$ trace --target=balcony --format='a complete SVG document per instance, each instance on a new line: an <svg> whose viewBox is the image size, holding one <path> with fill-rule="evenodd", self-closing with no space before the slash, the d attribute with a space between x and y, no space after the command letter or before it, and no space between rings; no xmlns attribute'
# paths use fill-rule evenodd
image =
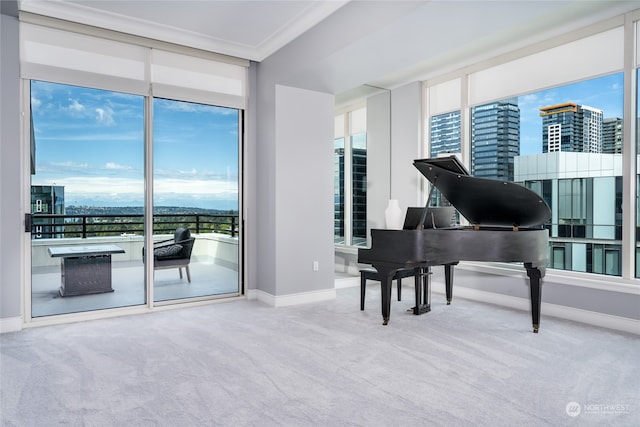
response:
<svg viewBox="0 0 640 427"><path fill-rule="evenodd" d="M130 215L80 216L52 215L34 215L32 230L32 281L31 304L32 318L46 316L141 305L145 305L147 301L144 276L142 218ZM191 282L187 281L184 270L182 280L177 269L154 270L153 289L154 304L199 299L219 298L238 295L239 291L237 217L226 215L214 218L201 218L195 215L169 215L155 216L153 241L170 240L177 226L189 227L195 240L190 264ZM49 256L49 248L65 246L84 246L89 245L116 245L125 252L111 255L111 281L113 292L62 297L59 290L62 283L61 258Z"/></svg>

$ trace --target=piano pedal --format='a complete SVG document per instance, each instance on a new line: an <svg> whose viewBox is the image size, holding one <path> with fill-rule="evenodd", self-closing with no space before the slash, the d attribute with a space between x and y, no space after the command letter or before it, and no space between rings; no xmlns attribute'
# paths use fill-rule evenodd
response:
<svg viewBox="0 0 640 427"><path fill-rule="evenodd" d="M422 304L418 306L418 310L417 311L415 306L411 308L407 309L407 312L411 312L415 315L419 315L427 313L431 311L430 306L429 304Z"/></svg>

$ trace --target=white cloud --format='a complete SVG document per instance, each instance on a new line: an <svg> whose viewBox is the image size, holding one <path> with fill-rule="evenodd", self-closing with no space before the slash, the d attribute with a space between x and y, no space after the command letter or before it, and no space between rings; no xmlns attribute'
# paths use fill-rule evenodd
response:
<svg viewBox="0 0 640 427"><path fill-rule="evenodd" d="M114 170L129 170L133 169L131 167L126 165L122 165L112 162L107 162L104 166L105 169Z"/></svg>
<svg viewBox="0 0 640 427"><path fill-rule="evenodd" d="M198 172L197 171L195 168L190 169L192 170L180 171L179 170L179 174L184 175L190 175L194 176L197 175Z"/></svg>
<svg viewBox="0 0 640 427"><path fill-rule="evenodd" d="M51 162L50 165L54 167L58 167L74 169L84 169L88 168L88 163L76 163L71 161L67 161L65 162Z"/></svg>
<svg viewBox="0 0 640 427"><path fill-rule="evenodd" d="M236 182L232 182L217 180L195 180L173 179L160 179L154 181L154 194L159 194L168 193L166 194L180 193L194 195L206 195L227 194L232 193L237 194L238 187Z"/></svg>
<svg viewBox="0 0 640 427"><path fill-rule="evenodd" d="M107 107L106 109L104 108L96 108L95 110L97 114L96 118L98 122L108 125L111 125L115 123L114 119L113 118L113 111L112 109Z"/></svg>
<svg viewBox="0 0 640 427"><path fill-rule="evenodd" d="M99 196L138 193L141 198L144 190L144 182L142 178L138 179L119 177L98 177L77 176L62 178L52 178L38 185L57 185L65 187L65 197L72 200L76 197ZM238 188L237 183L217 180L159 179L154 181L154 195L159 197L169 195L177 194L202 197L233 194L237 194Z"/></svg>
<svg viewBox="0 0 640 427"><path fill-rule="evenodd" d="M32 110L35 110L39 108L42 104L42 102L37 98L36 97L32 97L31 100L31 106Z"/></svg>
<svg viewBox="0 0 640 427"><path fill-rule="evenodd" d="M74 99L69 99L70 103L69 105L69 109L76 112L81 112L86 108L76 100Z"/></svg>

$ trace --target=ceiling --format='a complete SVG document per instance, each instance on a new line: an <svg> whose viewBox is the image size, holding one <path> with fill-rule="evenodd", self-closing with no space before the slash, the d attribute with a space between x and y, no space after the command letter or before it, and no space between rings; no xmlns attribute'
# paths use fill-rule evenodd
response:
<svg viewBox="0 0 640 427"><path fill-rule="evenodd" d="M172 0L18 0L19 8L26 11L120 31L190 46L251 60L261 61L344 5L347 1L273 0Z"/></svg>
<svg viewBox="0 0 640 427"><path fill-rule="evenodd" d="M288 55L288 67L282 76L283 84L332 93L345 100L376 88L392 89L412 81L423 80L491 58L639 8L640 1L586 0L433 0L429 1L357 0L346 1L270 0L245 1L197 0L129 0L18 0L18 9L30 12L185 45L261 62Z"/></svg>

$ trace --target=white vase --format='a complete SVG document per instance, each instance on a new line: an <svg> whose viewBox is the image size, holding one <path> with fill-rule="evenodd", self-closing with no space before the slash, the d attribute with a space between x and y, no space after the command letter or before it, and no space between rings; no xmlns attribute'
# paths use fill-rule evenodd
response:
<svg viewBox="0 0 640 427"><path fill-rule="evenodd" d="M385 211L386 229L394 229L401 230L403 225L402 212L399 205L398 200L394 199L390 199L387 207Z"/></svg>

